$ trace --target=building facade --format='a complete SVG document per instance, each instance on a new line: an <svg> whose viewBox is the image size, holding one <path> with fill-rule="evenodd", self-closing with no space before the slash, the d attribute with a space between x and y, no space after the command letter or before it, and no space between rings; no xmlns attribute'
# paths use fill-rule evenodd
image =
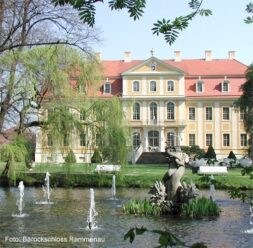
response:
<svg viewBox="0 0 253 248"><path fill-rule="evenodd" d="M143 152L165 151L165 146L188 146L197 145L206 150L211 144L214 148L218 158L227 157L231 150L239 157L245 155L247 148L247 136L243 124L243 114L236 110L233 105L234 101L241 95L240 87L245 81L245 73L247 66L236 60L234 51L229 51L227 59L212 59L212 51L206 51L203 59L182 59L179 51L175 51L175 58L170 60L162 60L153 56L155 52L151 51L151 57L146 60L131 60L131 52L125 52L124 60L110 61L102 61L104 69L105 79L99 95L103 97L118 96L122 102L128 125L132 129L133 154L131 159L134 163ZM77 141L73 149L79 162L89 162L93 152L86 148L82 149L82 157L79 151L81 142ZM36 162L47 162L46 149L40 145L39 133L36 152ZM63 161L59 153L56 157L59 162Z"/></svg>

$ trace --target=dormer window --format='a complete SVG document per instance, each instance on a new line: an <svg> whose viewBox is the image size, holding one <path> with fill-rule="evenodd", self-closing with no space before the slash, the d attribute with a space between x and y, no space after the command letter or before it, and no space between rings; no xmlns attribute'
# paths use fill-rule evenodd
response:
<svg viewBox="0 0 253 248"><path fill-rule="evenodd" d="M110 82L106 82L104 85L104 93L111 93L111 83Z"/></svg>
<svg viewBox="0 0 253 248"><path fill-rule="evenodd" d="M227 93L225 92L229 92L229 81L228 80L224 80L221 85L222 92Z"/></svg>
<svg viewBox="0 0 253 248"><path fill-rule="evenodd" d="M204 92L204 81L200 80L199 79L196 83L196 92L200 93Z"/></svg>

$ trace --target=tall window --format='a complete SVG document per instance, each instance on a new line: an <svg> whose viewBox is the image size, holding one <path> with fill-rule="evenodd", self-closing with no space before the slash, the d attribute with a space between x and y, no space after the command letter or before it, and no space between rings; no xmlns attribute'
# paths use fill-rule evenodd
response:
<svg viewBox="0 0 253 248"><path fill-rule="evenodd" d="M139 92L140 90L140 85L139 81L134 81L133 84L133 91L135 92Z"/></svg>
<svg viewBox="0 0 253 248"><path fill-rule="evenodd" d="M152 92L156 92L157 88L156 85L156 81L150 81L150 91Z"/></svg>
<svg viewBox="0 0 253 248"><path fill-rule="evenodd" d="M212 134L206 134L206 146L212 146L213 144L213 139Z"/></svg>
<svg viewBox="0 0 253 248"><path fill-rule="evenodd" d="M170 120L174 120L175 118L175 107L174 103L169 102L167 105L167 119Z"/></svg>
<svg viewBox="0 0 253 248"><path fill-rule="evenodd" d="M247 146L247 135L245 134L240 134L240 145L243 146Z"/></svg>
<svg viewBox="0 0 253 248"><path fill-rule="evenodd" d="M195 120L195 116L196 118L195 113L195 108L193 107L189 107L189 120Z"/></svg>
<svg viewBox="0 0 253 248"><path fill-rule="evenodd" d="M140 133L138 132L134 132L133 135L133 148L135 149L139 147L140 143Z"/></svg>
<svg viewBox="0 0 253 248"><path fill-rule="evenodd" d="M189 134L189 146L194 146L196 144L195 141L195 134Z"/></svg>
<svg viewBox="0 0 253 248"><path fill-rule="evenodd" d="M198 93L204 92L204 82L199 80L198 82L197 80L196 87L196 92L200 92Z"/></svg>
<svg viewBox="0 0 253 248"><path fill-rule="evenodd" d="M223 134L223 146L230 146L230 135L228 134Z"/></svg>
<svg viewBox="0 0 253 248"><path fill-rule="evenodd" d="M157 104L153 102L153 103L150 104L150 120L157 120Z"/></svg>
<svg viewBox="0 0 253 248"><path fill-rule="evenodd" d="M86 114L85 110L81 110L80 113L80 120L83 121L86 119Z"/></svg>
<svg viewBox="0 0 253 248"><path fill-rule="evenodd" d="M86 146L86 137L85 133L80 133L79 140L80 138L80 146Z"/></svg>
<svg viewBox="0 0 253 248"><path fill-rule="evenodd" d="M206 120L212 120L212 107L206 107Z"/></svg>
<svg viewBox="0 0 253 248"><path fill-rule="evenodd" d="M133 108L133 120L140 120L140 104L138 103L134 103Z"/></svg>
<svg viewBox="0 0 253 248"><path fill-rule="evenodd" d="M64 135L63 142L64 147L65 146L69 146L69 135Z"/></svg>
<svg viewBox="0 0 253 248"><path fill-rule="evenodd" d="M229 120L229 107L223 107L223 120Z"/></svg>
<svg viewBox="0 0 253 248"><path fill-rule="evenodd" d="M230 81L226 80L222 82L222 92L229 92L229 82Z"/></svg>
<svg viewBox="0 0 253 248"><path fill-rule="evenodd" d="M171 80L167 82L167 91L171 91L169 92L174 91L174 81Z"/></svg>
<svg viewBox="0 0 253 248"><path fill-rule="evenodd" d="M52 136L48 134L47 137L47 146L51 147L52 145L53 147L53 141Z"/></svg>
<svg viewBox="0 0 253 248"><path fill-rule="evenodd" d="M111 93L111 86L110 82L106 82L104 85L104 93Z"/></svg>
<svg viewBox="0 0 253 248"><path fill-rule="evenodd" d="M159 132L157 131L149 131L148 134L148 140L149 146L154 147L158 147L159 145Z"/></svg>
<svg viewBox="0 0 253 248"><path fill-rule="evenodd" d="M171 132L167 133L167 146L170 147L174 147L175 145L175 133L174 132Z"/></svg>
<svg viewBox="0 0 253 248"><path fill-rule="evenodd" d="M240 120L244 120L245 118L245 112L244 111L240 111Z"/></svg>

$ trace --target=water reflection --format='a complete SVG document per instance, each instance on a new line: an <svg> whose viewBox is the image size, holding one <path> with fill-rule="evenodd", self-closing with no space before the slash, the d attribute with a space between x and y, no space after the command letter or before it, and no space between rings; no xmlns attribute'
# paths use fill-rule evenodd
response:
<svg viewBox="0 0 253 248"><path fill-rule="evenodd" d="M94 189L96 195L95 200L96 206L96 210L99 214L96 218L98 228L94 230L87 230L87 212L89 208L89 189L65 189L55 188L51 197L55 204L53 205L35 205L35 201L41 197L41 188L26 188L24 199L26 205L25 209L29 216L21 219L11 217L12 212L16 209L15 203L16 189L14 188L6 189L0 188L0 247L92 247L107 247L111 248L128 247L153 247L157 246L157 235L148 233L136 238L132 245L123 239L124 234L131 228L137 226L139 227L144 226L150 229L167 229L174 233L180 238L190 244L200 241L208 244L208 247L251 248L253 241L253 235L242 231L252 228L249 223L249 214L248 205L236 200L229 199L228 195L224 192L220 191L216 191L216 199L222 210L221 216L215 220L199 220L195 221L168 217L148 217L123 215L119 206L133 198L148 198L147 190L133 189L117 189L117 200L111 201L111 189ZM5 240L7 236L12 237L27 237L29 242L23 243ZM49 239L50 237L56 239L49 242L38 242L39 238ZM207 191L201 193L208 196L209 192Z"/></svg>

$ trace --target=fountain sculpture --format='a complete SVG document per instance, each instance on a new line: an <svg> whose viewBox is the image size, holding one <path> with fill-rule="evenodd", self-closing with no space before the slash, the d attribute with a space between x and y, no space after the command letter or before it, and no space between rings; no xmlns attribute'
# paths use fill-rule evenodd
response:
<svg viewBox="0 0 253 248"><path fill-rule="evenodd" d="M153 186L150 191L151 196L150 201L154 204L160 206L162 212L175 214L179 213L180 209L180 205L187 202L191 199L197 197L198 191L193 183L189 184L181 183L181 179L184 174L185 170L185 164L189 162L189 157L184 153L180 151L171 150L167 149L166 151L169 156L169 169L163 177L162 182L156 182Z"/></svg>
<svg viewBox="0 0 253 248"><path fill-rule="evenodd" d="M95 228L96 228L96 224L95 217L97 214L96 210L95 209L95 200L94 191L91 187L90 192L90 205L87 218L88 228L91 230Z"/></svg>

